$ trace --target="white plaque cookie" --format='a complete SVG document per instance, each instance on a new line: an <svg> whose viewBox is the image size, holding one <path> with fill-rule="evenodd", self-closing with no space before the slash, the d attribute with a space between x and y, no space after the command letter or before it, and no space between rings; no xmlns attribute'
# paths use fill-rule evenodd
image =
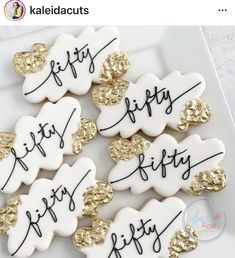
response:
<svg viewBox="0 0 235 258"><path fill-rule="evenodd" d="M158 193L163 196L171 196L181 189L196 195L201 194L204 190L213 191L218 191L224 188L226 183L226 176L223 170L219 165L225 154L225 149L224 145L220 140L213 138L202 140L199 135L194 134L187 137L179 143L172 135L162 134L151 143L139 135L135 135L129 140L120 138L111 142L109 149L110 155L117 164L110 171L108 178L109 183L113 189L121 191L130 188L133 193L138 194L142 193L152 188Z"/></svg>
<svg viewBox="0 0 235 258"><path fill-rule="evenodd" d="M25 80L23 84L23 94L27 101L34 103L40 102L47 98L53 102L57 101L68 91L78 95L83 95L87 93L91 86L92 82L99 83L112 78L106 78L110 76L120 77L125 73L129 66L129 62L127 58L123 53L119 52L120 38L119 31L114 27L103 27L95 31L93 27L86 27L77 38L68 34L63 34L58 37L52 46L37 43L32 46L32 52L20 52L15 55L13 60L13 64L16 71L24 76Z"/></svg>
<svg viewBox="0 0 235 258"><path fill-rule="evenodd" d="M131 257L152 258L161 258L178 257L179 253L189 251L191 251L197 247L197 236L195 230L189 227L184 228L183 223L183 212L186 207L183 201L176 197L172 197L160 202L154 199L150 200L140 211L127 207L121 209L116 215L114 221L110 223L109 227L107 229L107 222L101 220L94 223L93 228L88 228L78 229L74 236L74 245L88 258L127 258Z"/></svg>
<svg viewBox="0 0 235 258"><path fill-rule="evenodd" d="M81 158L74 163L72 167L64 163L58 171L53 180L42 178L35 181L32 185L27 195L20 195L12 197L8 200L8 206L1 209L0 220L1 218L0 232L8 234L8 249L10 254L14 257L30 257L35 250L44 251L48 249L55 234L65 237L72 235L77 228L78 218L85 217L92 217L97 215L98 207L109 202L112 198L112 190L105 182L95 180L96 170L94 163L89 158Z"/></svg>
<svg viewBox="0 0 235 258"><path fill-rule="evenodd" d="M21 183L30 184L35 180L40 168L50 170L54 170L59 168L63 161L63 155L71 155L79 152L84 142L79 132L89 125L94 130L90 131L87 131L89 135L84 139L91 140L95 135L96 129L95 125L88 120L81 120L80 117L81 110L79 102L75 99L70 97L65 97L55 104L49 103L44 104L37 117L27 116L20 118L16 124L14 133L0 133L1 142L0 151L0 169L1 173L0 182L0 190L7 193L13 193L20 187Z"/></svg>
<svg viewBox="0 0 235 258"><path fill-rule="evenodd" d="M119 134L124 138L128 138L141 129L145 134L153 137L158 135L164 130L166 126L178 131L186 131L190 124L204 123L208 121L210 116L210 112L208 107L204 102L199 99L206 87L204 78L199 73L190 73L183 75L175 70L161 80L153 74L144 74L134 83L123 82L115 85L107 86L98 86L94 88L92 94L94 102L100 110L100 114L97 120L97 126L99 131L103 136L110 137Z"/></svg>

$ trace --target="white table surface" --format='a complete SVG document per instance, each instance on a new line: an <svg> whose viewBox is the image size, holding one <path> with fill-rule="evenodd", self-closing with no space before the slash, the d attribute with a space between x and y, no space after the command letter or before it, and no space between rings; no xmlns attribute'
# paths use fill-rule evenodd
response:
<svg viewBox="0 0 235 258"><path fill-rule="evenodd" d="M215 65L221 83L228 103L234 120L235 120L235 57L235 26L203 26L203 31ZM0 40L3 40L14 37L31 32L37 30L45 28L41 26L2 26L0 29Z"/></svg>

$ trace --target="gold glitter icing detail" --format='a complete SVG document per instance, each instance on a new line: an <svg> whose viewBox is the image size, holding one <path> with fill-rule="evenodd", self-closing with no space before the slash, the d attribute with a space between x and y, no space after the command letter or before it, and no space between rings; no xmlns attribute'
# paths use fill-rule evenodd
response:
<svg viewBox="0 0 235 258"><path fill-rule="evenodd" d="M103 205L108 203L112 200L113 196L113 190L106 182L98 180L95 186L89 187L83 195L84 207L82 213L83 217L96 217L98 214L98 208Z"/></svg>
<svg viewBox="0 0 235 258"><path fill-rule="evenodd" d="M194 229L189 226L186 226L186 228L183 232L183 230L178 230L171 239L169 245L168 249L169 251L169 258L178 258L180 253L187 252L194 250L198 245L198 237Z"/></svg>
<svg viewBox="0 0 235 258"><path fill-rule="evenodd" d="M116 52L113 54L108 56L103 65L101 69L100 79L101 85L97 86L92 89L92 99L96 105L106 105L108 106L117 104L121 101L129 85L127 81L120 79L128 70L130 66L130 63L127 56L121 52Z"/></svg>
<svg viewBox="0 0 235 258"><path fill-rule="evenodd" d="M15 141L16 135L14 132L0 132L0 160L1 160L5 158L9 155L10 152L12 147L13 147Z"/></svg>
<svg viewBox="0 0 235 258"><path fill-rule="evenodd" d="M208 122L211 116L211 113L208 105L203 101L198 99L194 99L186 103L181 113L181 117L179 122L178 125L178 129L181 131L187 131L189 127L190 124L195 125L200 123L204 123Z"/></svg>
<svg viewBox="0 0 235 258"><path fill-rule="evenodd" d="M93 87L92 92L92 98L95 104L98 105L107 105L109 106L118 104L122 99L124 94L126 91L129 85L129 83L128 82L121 79L116 79L112 81L112 85L102 85Z"/></svg>
<svg viewBox="0 0 235 258"><path fill-rule="evenodd" d="M19 196L13 196L8 199L7 206L6 208L0 208L0 232L1 234L5 233L11 228L15 226L17 219L17 213L18 205L21 203L20 198Z"/></svg>
<svg viewBox="0 0 235 258"><path fill-rule="evenodd" d="M76 132L72 135L73 141L72 150L73 148L73 153L76 154L80 153L83 149L83 145L88 143L89 142L94 139L97 133L97 129L95 123L90 120L86 118L81 118L80 127L77 132Z"/></svg>
<svg viewBox="0 0 235 258"><path fill-rule="evenodd" d="M222 168L219 168L209 171L200 172L199 174L195 175L193 179L190 187L188 190L188 192L192 194L197 196L201 194L205 190L212 192L216 192L221 190L226 186L227 178L227 177L223 169Z"/></svg>
<svg viewBox="0 0 235 258"><path fill-rule="evenodd" d="M150 142L143 137L137 134L136 134L131 137L131 140L120 138L111 142L109 145L109 151L110 155L114 162L116 162L120 160L129 160L133 158L133 157L142 153L149 148L150 144Z"/></svg>
<svg viewBox="0 0 235 258"><path fill-rule="evenodd" d="M100 78L101 83L108 84L112 84L113 79L119 78L123 76L128 70L130 66L130 63L128 57L124 53L120 52L116 52L112 54L108 56L108 57L105 61L101 69Z"/></svg>
<svg viewBox="0 0 235 258"><path fill-rule="evenodd" d="M105 220L97 219L92 221L92 227L86 227L75 230L77 231L74 233L73 242L75 247L79 249L86 247L91 247L104 242L111 223L111 221Z"/></svg>
<svg viewBox="0 0 235 258"><path fill-rule="evenodd" d="M19 52L14 55L13 61L13 65L16 71L17 72L21 74L27 74L34 73L38 72L42 70L46 63L46 58L48 55L50 47L47 45L39 43L36 43L32 45L32 47L31 52Z"/></svg>

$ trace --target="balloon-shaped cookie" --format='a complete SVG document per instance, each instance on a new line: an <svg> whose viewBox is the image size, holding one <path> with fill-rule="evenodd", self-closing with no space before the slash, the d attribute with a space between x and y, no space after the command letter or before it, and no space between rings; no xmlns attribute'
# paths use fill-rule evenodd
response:
<svg viewBox="0 0 235 258"><path fill-rule="evenodd" d="M85 217L93 217L97 216L99 206L106 204L112 199L113 195L111 187L104 182L95 180L96 170L94 163L89 158L81 158L74 163L71 167L66 164L62 165L55 176L52 180L43 178L36 180L32 185L28 194L14 196L9 198L7 208L0 208L0 233L7 233L8 237L8 249L10 254L14 257L18 257L23 258L31 256L35 250L44 251L48 249L55 234L65 237L70 236L74 233L77 228L78 222L78 218Z"/></svg>
<svg viewBox="0 0 235 258"><path fill-rule="evenodd" d="M100 114L97 120L97 127L99 131L103 136L110 137L119 134L124 138L129 138L141 129L147 135L155 137L161 133L167 126L177 131L187 131L190 124L195 124L206 123L210 117L210 111L205 102L199 99L206 87L204 78L199 73L190 73L183 75L176 70L160 80L156 75L147 73L141 76L135 83L119 80L110 85L97 86L93 88L92 94L93 100L100 110Z"/></svg>
<svg viewBox="0 0 235 258"><path fill-rule="evenodd" d="M184 227L183 218L183 212L186 207L183 201L175 197L165 199L162 203L154 199L148 201L140 211L127 207L123 208L117 213L113 222L104 220L95 220L92 227L78 229L74 235L74 245L88 258L127 258L131 257L152 258L178 258L180 253L191 251L197 247L198 240L196 232L193 228L188 226Z"/></svg>
<svg viewBox="0 0 235 258"><path fill-rule="evenodd" d="M152 188L158 193L163 196L171 196L181 189L195 195L199 195L205 190L213 192L220 191L225 187L227 178L225 172L219 165L225 154L225 147L222 141L215 138L210 138L203 141L199 135L194 134L187 137L179 142L172 136L168 134L162 134L151 142L139 135L132 136L131 140L120 138L115 140L110 143L109 150L111 157L117 164L111 170L108 177L109 184L116 190L124 190L130 188L133 193L138 194L142 193Z"/></svg>
<svg viewBox="0 0 235 258"><path fill-rule="evenodd" d="M129 61L126 55L119 50L120 40L120 32L114 27L103 27L95 31L93 27L86 27L77 38L69 34L63 34L58 37L52 46L38 43L34 44L31 52L20 52L16 53L13 60L13 64L16 71L25 77L23 85L23 94L26 100L32 103L42 102L46 98L53 102L57 101L68 91L77 95L83 95L87 93L91 86L92 82L97 83L110 83L114 78L118 78L125 74L129 67Z"/></svg>
<svg viewBox="0 0 235 258"><path fill-rule="evenodd" d="M63 155L74 155L78 153L82 150L82 146L94 138L96 134L96 125L88 119L80 118L81 110L79 102L75 99L70 97L65 97L55 104L51 103L45 103L36 117L28 116L24 116L17 121L14 132L0 133L1 140L0 147L0 169L1 173L0 182L0 191L8 193L14 193L19 187L23 183L30 185L35 179L40 169L54 170L59 168L63 161Z"/></svg>

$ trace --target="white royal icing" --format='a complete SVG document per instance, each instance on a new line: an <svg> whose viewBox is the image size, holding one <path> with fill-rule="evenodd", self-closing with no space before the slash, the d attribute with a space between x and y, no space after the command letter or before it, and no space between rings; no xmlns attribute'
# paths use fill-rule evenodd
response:
<svg viewBox="0 0 235 258"><path fill-rule="evenodd" d="M128 138L139 130L150 136L157 136L168 126L178 131L177 125L180 120L182 108L189 101L200 97L204 91L206 86L204 78L199 73L189 73L185 75L181 75L180 72L174 71L161 80L153 74L144 74L134 83L130 83L129 86L122 99L118 104L110 106L99 105L101 112L97 120L97 126L100 132L103 136L110 137L120 133L123 138Z"/></svg>
<svg viewBox="0 0 235 258"><path fill-rule="evenodd" d="M58 37L49 51L49 55L46 57L47 62L43 69L37 73L25 74L25 80L23 86L23 93L27 101L34 103L40 102L46 98L53 102L58 100L68 91L78 95L86 94L90 88L92 81L98 83L102 65L108 56L119 50L120 39L120 35L117 29L113 27L103 27L95 32L94 27L86 27L77 38L68 34L63 34Z"/></svg>
<svg viewBox="0 0 235 258"><path fill-rule="evenodd" d="M1 173L0 182L0 190L7 193L12 193L16 191L22 183L30 184L35 180L40 168L51 170L58 169L63 161L63 155L65 154L72 155L72 134L78 130L80 122L80 116L81 110L79 102L75 99L70 97L65 97L55 104L49 103L44 104L37 117L25 116L18 120L15 127L16 138L13 146L8 156L0 161L0 169Z"/></svg>
<svg viewBox="0 0 235 258"><path fill-rule="evenodd" d="M169 258L169 251L168 249L170 240L176 231L183 228L182 214L186 206L179 198L172 197L160 202L154 199L150 200L140 211L127 207L120 210L115 217L114 222L111 224L104 243L95 245L96 246L82 248L81 252L85 254L88 258L126 258L131 257L154 258Z"/></svg>
<svg viewBox="0 0 235 258"><path fill-rule="evenodd" d="M187 137L185 139L178 143L175 138L167 134L163 134L156 138L153 143L150 143L150 147L142 154L135 156L130 160L120 161L111 169L108 179L109 183L113 189L121 191L122 190L130 188L133 193L138 194L142 193L153 187L155 191L163 196L172 196L180 189L186 190L190 187L193 177L201 172L218 168L218 163L223 159L225 152L224 144L219 140L215 138L211 138L206 140L202 140L199 135L194 134Z"/></svg>
<svg viewBox="0 0 235 258"><path fill-rule="evenodd" d="M7 232L8 236L8 249L11 255L15 257L27 257L31 256L35 249L39 251L44 251L49 248L51 242L55 234L65 237L73 234L77 227L77 218L82 217L82 211L84 206L82 197L87 188L96 184L95 176L96 174L96 169L94 164L89 158L80 158L71 168L68 164L63 164L52 181L44 178L36 180L30 188L29 194L25 195L20 195L21 203L18 208L16 225Z"/></svg>

